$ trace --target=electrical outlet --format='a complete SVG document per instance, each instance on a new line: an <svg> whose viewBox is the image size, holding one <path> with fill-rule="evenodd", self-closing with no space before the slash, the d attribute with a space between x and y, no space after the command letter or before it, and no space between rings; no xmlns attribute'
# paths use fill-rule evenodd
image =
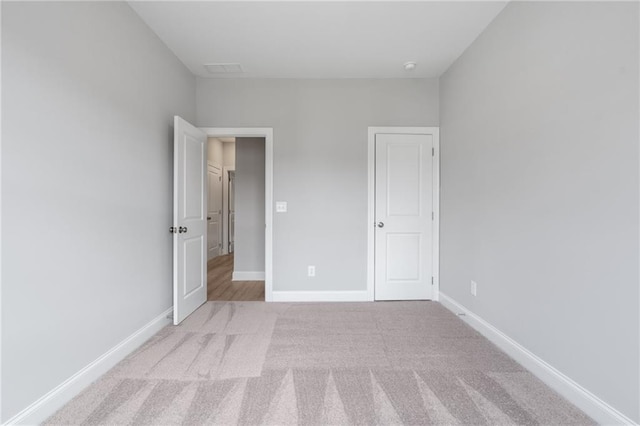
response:
<svg viewBox="0 0 640 426"><path fill-rule="evenodd" d="M475 281L471 280L470 289L472 295L475 296L477 295L477 283Z"/></svg>
<svg viewBox="0 0 640 426"><path fill-rule="evenodd" d="M308 276L311 277L315 277L315 266L313 265L309 265L308 268Z"/></svg>

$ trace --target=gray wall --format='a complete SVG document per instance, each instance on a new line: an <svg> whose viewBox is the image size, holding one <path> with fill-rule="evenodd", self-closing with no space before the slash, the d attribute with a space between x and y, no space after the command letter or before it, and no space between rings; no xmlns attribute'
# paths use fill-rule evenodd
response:
<svg viewBox="0 0 640 426"><path fill-rule="evenodd" d="M2 421L7 420L171 307L171 236L167 231L172 215L172 118L175 113L194 121L195 109L195 79L126 4L113 2L21 3L2 2L2 310Z"/></svg>
<svg viewBox="0 0 640 426"><path fill-rule="evenodd" d="M222 142L220 139L211 137L212 138L208 138L208 149L207 156L209 161L218 166L223 167L235 167L235 142Z"/></svg>
<svg viewBox="0 0 640 426"><path fill-rule="evenodd" d="M235 167L235 159L236 155L235 150L235 142L224 142L223 145L223 166L232 168Z"/></svg>
<svg viewBox="0 0 640 426"><path fill-rule="evenodd" d="M207 160L216 166L223 167L224 160L223 147L223 143L219 139L215 138L208 138Z"/></svg>
<svg viewBox="0 0 640 426"><path fill-rule="evenodd" d="M236 138L235 193L234 272L265 272L265 139L263 138Z"/></svg>
<svg viewBox="0 0 640 426"><path fill-rule="evenodd" d="M469 308L535 354L631 418L640 421L638 380L639 376L638 175L638 92L638 3L546 2L512 2L441 78L441 291ZM470 279L478 282L477 298L470 295Z"/></svg>
<svg viewBox="0 0 640 426"><path fill-rule="evenodd" d="M345 291L366 289L367 217L367 126L435 126L439 125L438 108L438 79L332 80L307 80L197 79L197 125L204 127L274 127L274 201L288 201L288 213L274 215L274 291ZM307 267L311 264L316 266L316 278L307 278Z"/></svg>

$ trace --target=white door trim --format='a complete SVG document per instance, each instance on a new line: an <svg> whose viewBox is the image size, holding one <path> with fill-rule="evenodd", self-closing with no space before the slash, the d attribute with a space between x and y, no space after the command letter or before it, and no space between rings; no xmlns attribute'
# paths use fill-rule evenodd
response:
<svg viewBox="0 0 640 426"><path fill-rule="evenodd" d="M439 127L368 127L368 182L367 253L367 296L370 301L375 301L374 287L375 279L375 166L375 135L379 133L396 134L421 134L432 135L434 151L433 162L433 189L432 187L434 218L432 225L432 237L433 241L432 254L432 271L434 279L433 300L439 301L439 192L440 184L439 179L440 175L439 168L440 158Z"/></svg>
<svg viewBox="0 0 640 426"><path fill-rule="evenodd" d="M229 171L235 171L235 166L224 166L223 169L223 236L223 254L229 254Z"/></svg>
<svg viewBox="0 0 640 426"><path fill-rule="evenodd" d="M269 302L273 301L273 272L272 268L273 262L273 158L273 128L228 128L206 127L200 127L200 130L206 133L207 137L261 137L265 138L265 240L265 301Z"/></svg>

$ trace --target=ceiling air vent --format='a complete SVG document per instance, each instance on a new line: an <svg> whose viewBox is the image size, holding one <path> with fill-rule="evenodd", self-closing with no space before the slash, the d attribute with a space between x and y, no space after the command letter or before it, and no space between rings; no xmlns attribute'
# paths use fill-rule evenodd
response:
<svg viewBox="0 0 640 426"><path fill-rule="evenodd" d="M204 66L210 74L222 74L239 73L243 73L243 69L239 63L211 63L209 64L204 64Z"/></svg>

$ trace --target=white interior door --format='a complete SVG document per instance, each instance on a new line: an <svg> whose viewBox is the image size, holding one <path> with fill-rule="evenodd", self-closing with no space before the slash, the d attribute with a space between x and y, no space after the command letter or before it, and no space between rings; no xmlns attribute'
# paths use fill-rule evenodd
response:
<svg viewBox="0 0 640 426"><path fill-rule="evenodd" d="M208 260L213 259L221 254L222 244L222 172L221 168L211 164L208 164L208 196L207 232L208 238Z"/></svg>
<svg viewBox="0 0 640 426"><path fill-rule="evenodd" d="M235 222L235 172L230 170L229 175L229 187L228 191L229 195L229 210L228 214L229 218L228 234L229 248L228 246L229 253L234 253L234 244Z"/></svg>
<svg viewBox="0 0 640 426"><path fill-rule="evenodd" d="M206 262L206 213L207 209L206 186L206 149L207 137L204 133L176 115L174 119L174 220L172 229L174 233L173 248L173 262L174 324L178 324L207 300Z"/></svg>
<svg viewBox="0 0 640 426"><path fill-rule="evenodd" d="M432 277L432 242L433 196L432 159L433 135L407 134L375 134L375 220L376 224L375 239L375 300L420 300L433 298Z"/></svg>

